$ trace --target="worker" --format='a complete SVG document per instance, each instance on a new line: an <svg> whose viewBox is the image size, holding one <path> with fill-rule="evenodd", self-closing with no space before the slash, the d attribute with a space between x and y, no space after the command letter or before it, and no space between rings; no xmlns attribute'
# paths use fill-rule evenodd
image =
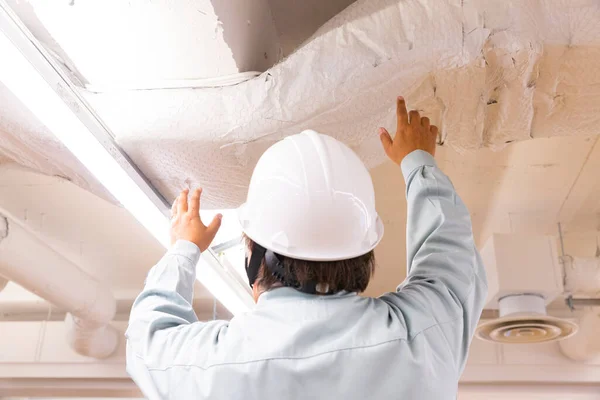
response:
<svg viewBox="0 0 600 400"><path fill-rule="evenodd" d="M358 296L366 289L374 271L373 251L384 231L376 211L373 185L367 169L349 147L330 137L309 131L286 138L270 147L259 160L252 176L246 203L238 211L248 248L246 270L257 307L228 321L199 321L192 308L193 291L200 254L209 247L221 224L219 215L206 227L199 216L201 190L194 190L188 202L188 191L182 192L172 210L171 249L148 274L145 287L133 305L127 333L127 370L148 399L405 399L426 400L455 399L470 343L487 294L486 274L474 242L469 212L434 159L438 129L416 111L407 112L404 98L397 98L397 130L394 137L380 127L380 138L387 157L400 166L406 183L407 211L406 241L408 276L394 291L377 298Z"/></svg>

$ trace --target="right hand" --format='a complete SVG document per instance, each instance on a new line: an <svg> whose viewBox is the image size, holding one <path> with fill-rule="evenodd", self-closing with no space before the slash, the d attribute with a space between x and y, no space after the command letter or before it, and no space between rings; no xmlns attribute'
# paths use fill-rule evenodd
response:
<svg viewBox="0 0 600 400"><path fill-rule="evenodd" d="M170 234L171 236L171 245L175 244L177 240L185 240L193 243L197 245L201 252L204 252L210 245L217 233L221 225L222 215L220 214L216 215L208 226L204 225L200 217L200 200L202 189L197 189L193 191L189 204L188 199L189 190L182 191L176 201L173 203Z"/></svg>
<svg viewBox="0 0 600 400"><path fill-rule="evenodd" d="M397 129L393 140L386 128L379 128L380 138L387 156L395 163L400 165L402 161L407 155L416 150L422 150L427 152L434 156L435 154L438 129L435 125L430 125L429 118L420 116L418 111L414 110L407 112L406 104L403 97L398 97L397 102Z"/></svg>

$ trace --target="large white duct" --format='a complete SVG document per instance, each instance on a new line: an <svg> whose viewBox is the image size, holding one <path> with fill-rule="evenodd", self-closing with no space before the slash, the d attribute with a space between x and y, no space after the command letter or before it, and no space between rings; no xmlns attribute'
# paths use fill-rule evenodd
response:
<svg viewBox="0 0 600 400"><path fill-rule="evenodd" d="M115 315L116 303L110 291L60 254L50 248L35 234L14 219L8 219L0 214L0 274L53 304L69 311L66 322L70 328L67 339L76 352L86 356L104 359L116 350L120 335L109 323Z"/></svg>
<svg viewBox="0 0 600 400"><path fill-rule="evenodd" d="M594 0L561 1L539 0L516 1L464 0L360 0L328 22L301 48L284 61L259 77L236 87L207 90L137 91L85 95L115 134L118 142L166 197L173 198L181 188L191 184L205 187L204 205L233 208L243 202L253 165L264 149L276 140L308 128L331 134L352 147L372 167L385 159L375 129L381 125L394 129L394 99L399 93L407 97L409 106L423 110L441 129L443 142L461 151L483 147L499 148L512 141L560 135L595 135L600 133L600 18L600 3Z"/></svg>

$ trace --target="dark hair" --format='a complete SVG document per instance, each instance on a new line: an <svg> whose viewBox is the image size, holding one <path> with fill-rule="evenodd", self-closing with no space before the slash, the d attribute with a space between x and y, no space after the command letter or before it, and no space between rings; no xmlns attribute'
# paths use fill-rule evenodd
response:
<svg viewBox="0 0 600 400"><path fill-rule="evenodd" d="M300 260L278 255L284 267L286 277L293 277L300 285L312 281L327 287L330 293L334 293L340 291L356 292L360 293L365 291L375 269L375 259L374 252L371 251L363 255L350 259L338 261L310 261ZM274 287L281 286L281 282L272 274L266 268L263 259L256 282L263 290L268 290ZM254 243L251 239L244 235L244 239L249 250L252 251Z"/></svg>

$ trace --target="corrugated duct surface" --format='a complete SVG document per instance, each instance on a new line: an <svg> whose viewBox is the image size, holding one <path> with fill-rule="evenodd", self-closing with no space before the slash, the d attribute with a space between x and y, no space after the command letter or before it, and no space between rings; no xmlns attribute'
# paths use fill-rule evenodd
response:
<svg viewBox="0 0 600 400"><path fill-rule="evenodd" d="M443 143L461 151L485 147L499 148L512 141L560 135L594 135L600 132L600 3L594 0L566 1L431 1L362 0L354 4L322 27L304 47L260 77L235 87L205 90L140 91L87 95L88 99L116 135L119 143L162 193L170 200L182 188L188 185L205 187L204 205L211 207L235 207L243 201L253 166L264 149L280 138L309 128L333 135L353 147L370 167L383 161L376 130L379 125L394 128L394 97L400 93L407 97L409 106L421 109L441 127Z"/></svg>

